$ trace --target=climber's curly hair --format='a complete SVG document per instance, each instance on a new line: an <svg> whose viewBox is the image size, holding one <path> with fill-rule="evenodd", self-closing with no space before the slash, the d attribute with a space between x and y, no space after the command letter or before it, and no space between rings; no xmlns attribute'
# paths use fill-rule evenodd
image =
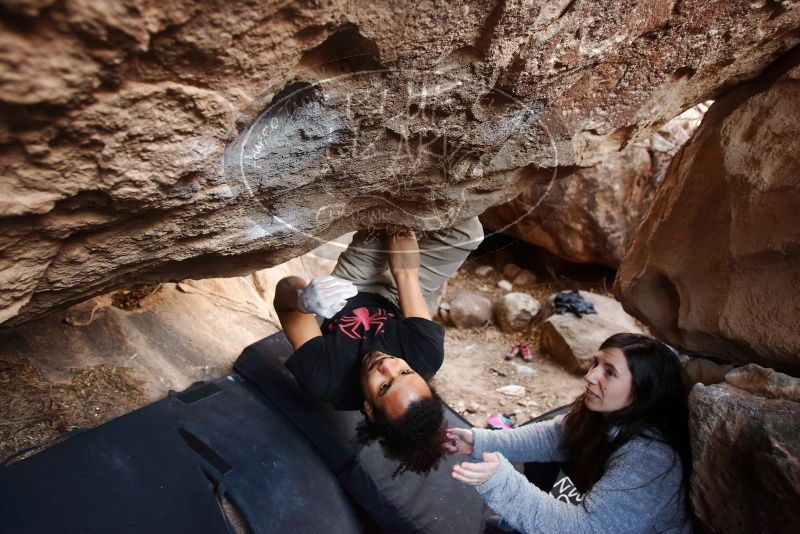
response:
<svg viewBox="0 0 800 534"><path fill-rule="evenodd" d="M393 478L406 471L427 475L430 470L437 468L441 460L446 454L446 427L442 402L440 397L433 387L430 387L431 397L412 402L403 416L392 420L381 410L373 410L374 421L366 417L357 428L357 438L360 444L365 445L375 440L379 442L387 457L398 461L399 465L392 475Z"/></svg>

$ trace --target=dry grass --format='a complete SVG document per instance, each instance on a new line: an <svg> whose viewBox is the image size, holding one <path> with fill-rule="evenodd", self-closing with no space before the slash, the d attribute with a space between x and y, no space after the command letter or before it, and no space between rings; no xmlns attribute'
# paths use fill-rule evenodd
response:
<svg viewBox="0 0 800 534"><path fill-rule="evenodd" d="M88 428L93 427L144 405L146 400L141 382L135 378L129 369L105 364L82 369L72 370L73 375L68 383L54 383L44 379L33 365L28 360L0 359L0 458L5 458L11 454L24 449L46 445L66 432L79 427Z"/></svg>
<svg viewBox="0 0 800 534"><path fill-rule="evenodd" d="M113 305L118 308L126 310L134 310L142 307L142 301L155 292L160 288L161 284L157 283L153 284L144 284L136 285L126 289L122 289L115 292L111 295Z"/></svg>

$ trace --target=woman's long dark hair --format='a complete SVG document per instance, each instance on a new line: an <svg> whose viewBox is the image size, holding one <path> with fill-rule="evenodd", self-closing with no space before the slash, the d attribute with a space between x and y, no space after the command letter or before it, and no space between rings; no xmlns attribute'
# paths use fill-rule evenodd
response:
<svg viewBox="0 0 800 534"><path fill-rule="evenodd" d="M629 440L639 436L662 441L670 445L680 459L683 468L682 491L687 489L691 472L691 459L688 430L688 415L687 396L683 381L681 366L676 355L668 346L653 338L640 334L621 333L612 336L602 343L600 350L617 348L624 354L632 376L632 403L626 408L606 415L589 410L584 403L584 394L577 398L565 418L565 434L564 447L568 453L570 460L567 468L574 484L581 493L587 492L604 474L610 456Z"/></svg>

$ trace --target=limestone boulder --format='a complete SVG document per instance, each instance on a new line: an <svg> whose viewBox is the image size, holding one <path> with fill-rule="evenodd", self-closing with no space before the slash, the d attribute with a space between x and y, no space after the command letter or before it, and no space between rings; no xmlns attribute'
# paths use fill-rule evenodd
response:
<svg viewBox="0 0 800 534"><path fill-rule="evenodd" d="M649 138L631 144L619 152L610 154L599 164L592 167L563 172L563 177L546 183L535 183L510 202L489 209L481 215L481 220L487 228L504 233L541 247L558 256L570 261L584 263L600 263L616 267L624 255L666 169L671 158L688 139L699 124L706 107L703 103L690 109L670 121Z"/></svg>
<svg viewBox="0 0 800 534"><path fill-rule="evenodd" d="M331 258L340 247L321 247L312 252L269 269L262 270L243 277L181 281L120 290L96 297L20 327L0 338L0 360L30 360L45 381L55 383L69 377L74 370L106 365L130 369L143 384L144 400L151 402L163 398L169 390L183 390L195 381L214 379L232 372L232 363L246 346L279 330L280 325L272 304L275 285L283 276L296 275L308 279L331 272L335 263Z"/></svg>
<svg viewBox="0 0 800 534"><path fill-rule="evenodd" d="M749 364L726 373L725 381L734 386L748 391L761 397L776 399L784 399L800 403L800 379L776 372L771 369L761 367L755 364Z"/></svg>
<svg viewBox="0 0 800 534"><path fill-rule="evenodd" d="M165 397L170 390L183 390L196 381L212 380L232 373L232 363L246 346L277 331L279 326L272 304L276 282L286 275L298 275L308 279L331 271L336 247L323 248L272 268L256 272L244 277L196 280L134 286L93 298L45 317L20 326L0 339L1 410L0 457L4 458L20 450L50 444L74 427L90 428Z"/></svg>
<svg viewBox="0 0 800 534"><path fill-rule="evenodd" d="M699 383L706 385L716 384L724 381L727 374L735 368L732 364L718 363L705 358L695 358L687 357L686 361L683 365L690 384Z"/></svg>
<svg viewBox="0 0 800 534"><path fill-rule="evenodd" d="M690 394L690 424L693 464L691 501L700 521L713 533L767 533L791 531L800 519L800 437L800 403L798 399L800 380L771 370L752 365L729 372L725 383L711 386L695 385Z"/></svg>
<svg viewBox="0 0 800 534"><path fill-rule="evenodd" d="M484 326L491 323L492 319L492 305L490 300L483 296L472 292L461 292L450 301L449 319L458 327L467 329Z"/></svg>
<svg viewBox="0 0 800 534"><path fill-rule="evenodd" d="M526 329L541 310L541 304L533 297L527 293L513 292L503 296L494 304L494 311L498 326L505 332L516 332Z"/></svg>
<svg viewBox="0 0 800 534"><path fill-rule="evenodd" d="M541 332L541 347L543 352L549 355L573 373L582 374L587 371L601 343L613 334L624 332L642 333L635 320L624 311L620 303L609 297L585 291L579 291L585 300L594 305L597 314L589 314L579 317L572 313L567 313L563 315L553 314L543 322Z"/></svg>
<svg viewBox="0 0 800 534"><path fill-rule="evenodd" d="M140 1L78 1L16 0L4 3L0 39L0 322L9 327L131 284L242 275L301 254L338 235L360 228L406 226L422 229L445 228L513 198L535 181L550 182L566 168L595 165L625 146L645 138L682 111L752 77L800 41L800 4L771 2L570 1L435 3L403 6L342 0L319 3Z"/></svg>
<svg viewBox="0 0 800 534"><path fill-rule="evenodd" d="M795 51L766 71L758 80L733 90L711 106L693 137L678 153L669 168L619 270L614 291L628 311L650 327L653 333L688 353L715 356L741 363L753 362L795 375L800 374L800 331L797 327L800 312L800 193L800 124L796 119L800 110L800 51Z"/></svg>

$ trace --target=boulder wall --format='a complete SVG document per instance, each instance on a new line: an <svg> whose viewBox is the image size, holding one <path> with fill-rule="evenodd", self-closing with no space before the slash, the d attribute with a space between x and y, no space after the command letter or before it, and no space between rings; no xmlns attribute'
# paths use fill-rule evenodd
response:
<svg viewBox="0 0 800 534"><path fill-rule="evenodd" d="M511 199L534 181L551 181L561 167L594 165L632 141L643 139L680 112L752 77L800 41L800 4L779 2L639 0L635 2L555 0L454 3L434 2L406 7L364 1L294 2L107 0L17 0L3 3L0 20L0 322L8 327L130 284L237 275L280 263L352 229L400 224L422 229L445 227Z"/></svg>
<svg viewBox="0 0 800 534"><path fill-rule="evenodd" d="M510 202L489 209L480 216L485 228L497 230L543 248L556 255L569 261L581 263L598 263L617 267L625 253L664 173L672 157L689 138L699 124L706 107L702 103L672 119L649 138L629 144L621 151L610 154L596 166L564 171L564 177L545 183L535 183Z"/></svg>
<svg viewBox="0 0 800 534"><path fill-rule="evenodd" d="M620 268L615 283L615 293L628 311L649 326L653 333L690 353L720 356L736 362L752 362L796 376L800 375L800 334L797 327L800 310L800 127L797 118L800 112L800 50L796 50L769 69L758 79L733 90L710 107L696 133L674 158Z"/></svg>

